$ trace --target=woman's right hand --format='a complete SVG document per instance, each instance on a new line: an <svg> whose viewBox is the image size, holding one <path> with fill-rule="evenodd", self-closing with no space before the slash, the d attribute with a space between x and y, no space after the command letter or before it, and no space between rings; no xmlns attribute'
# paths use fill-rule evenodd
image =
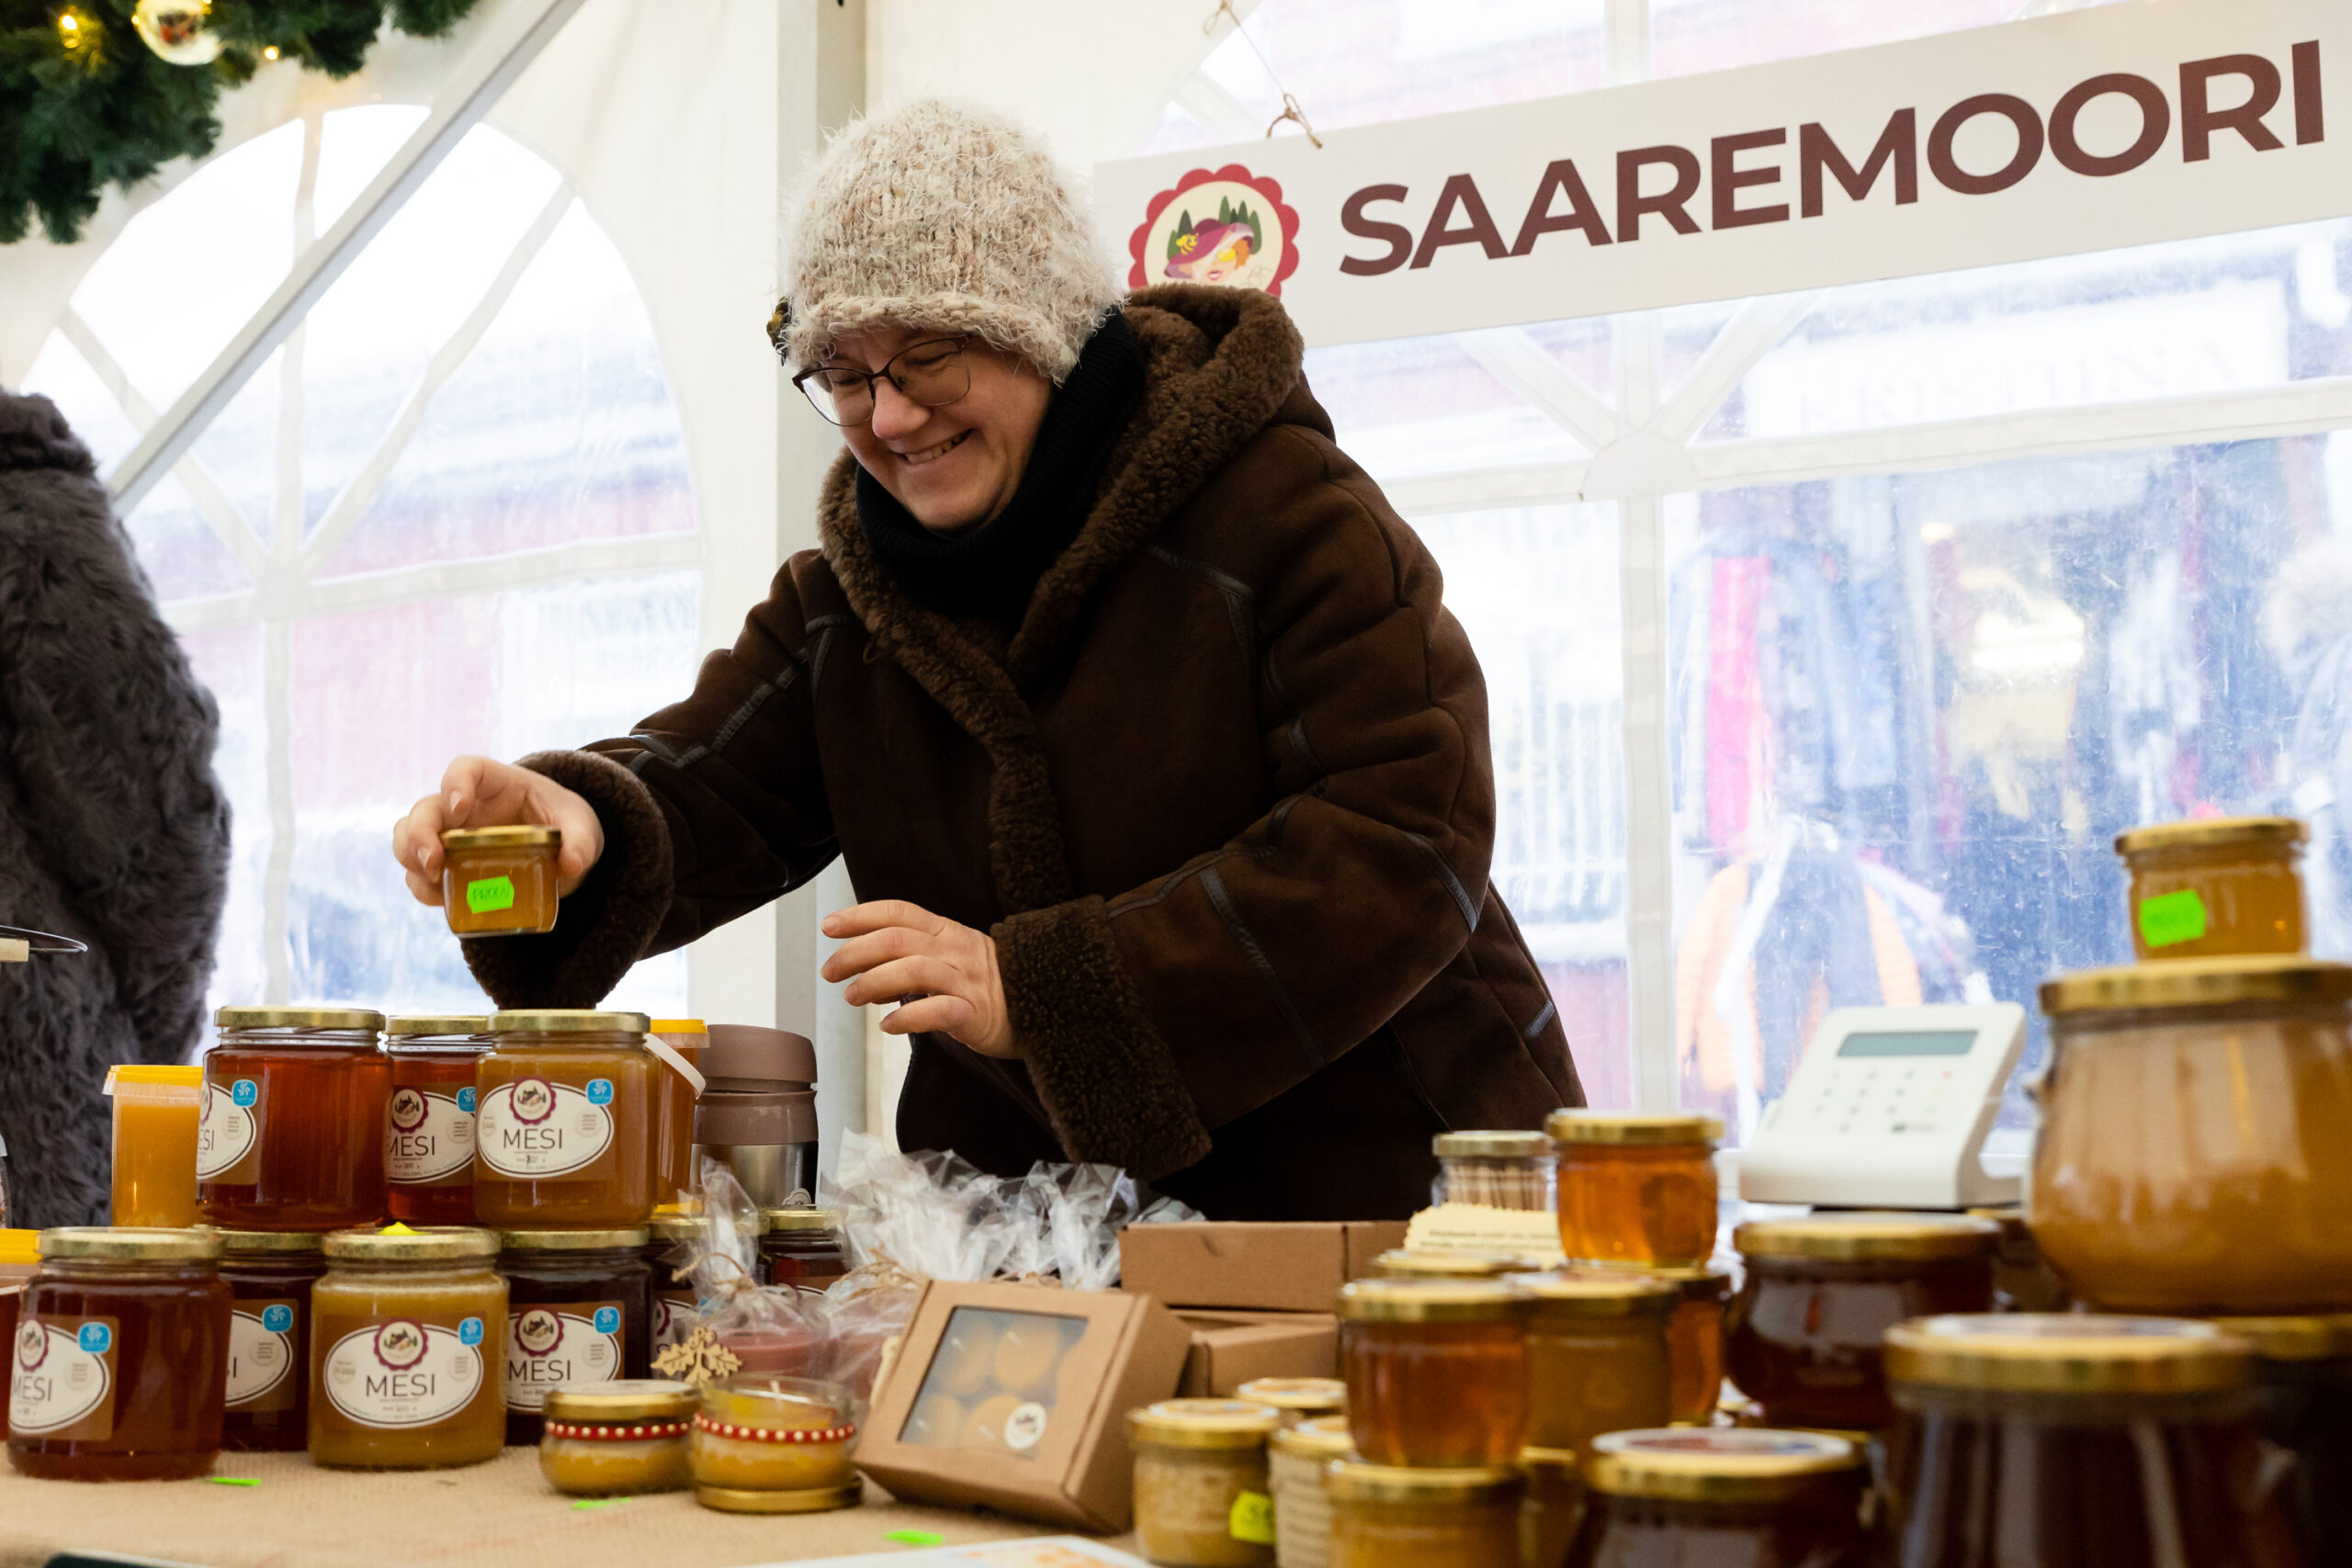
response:
<svg viewBox="0 0 2352 1568"><path fill-rule="evenodd" d="M526 824L558 829L563 838L557 863L559 897L570 896L600 857L604 846L602 826L593 807L582 796L542 774L481 756L461 756L448 764L439 794L421 798L393 828L393 853L402 869L411 893L424 905L443 906L441 834L444 830Z"/></svg>

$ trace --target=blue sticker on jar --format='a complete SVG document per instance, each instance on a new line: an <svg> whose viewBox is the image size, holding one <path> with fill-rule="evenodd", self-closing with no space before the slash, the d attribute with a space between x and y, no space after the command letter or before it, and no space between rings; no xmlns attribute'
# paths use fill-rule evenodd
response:
<svg viewBox="0 0 2352 1568"><path fill-rule="evenodd" d="M614 1096L613 1085L610 1080L599 1077L591 1079L586 1087L587 1099L592 1105L602 1106L611 1103Z"/></svg>
<svg viewBox="0 0 2352 1568"><path fill-rule="evenodd" d="M609 1335L619 1332L621 1325L620 1310L612 1306L603 1306L595 1310L592 1323L597 1332Z"/></svg>
<svg viewBox="0 0 2352 1568"><path fill-rule="evenodd" d="M477 1100L477 1089L471 1086L458 1089L457 1096L457 1102L460 1111L470 1115L475 1111Z"/></svg>
<svg viewBox="0 0 2352 1568"><path fill-rule="evenodd" d="M458 1326L458 1334L461 1344L467 1346L478 1346L482 1342L484 1336L483 1320L477 1316L469 1316L462 1319Z"/></svg>
<svg viewBox="0 0 2352 1568"><path fill-rule="evenodd" d="M86 1323L78 1329L77 1345L83 1352L93 1355L103 1355L110 1349L112 1341L111 1329L107 1325L101 1323Z"/></svg>
<svg viewBox="0 0 2352 1568"><path fill-rule="evenodd" d="M257 1086L253 1079L238 1079L232 1086L232 1097L234 1104L241 1108L250 1108L257 1102L258 1094Z"/></svg>
<svg viewBox="0 0 2352 1568"><path fill-rule="evenodd" d="M267 1305L264 1310L261 1320L264 1330L275 1334L283 1334L289 1331L293 1323L293 1314L290 1306L281 1303Z"/></svg>

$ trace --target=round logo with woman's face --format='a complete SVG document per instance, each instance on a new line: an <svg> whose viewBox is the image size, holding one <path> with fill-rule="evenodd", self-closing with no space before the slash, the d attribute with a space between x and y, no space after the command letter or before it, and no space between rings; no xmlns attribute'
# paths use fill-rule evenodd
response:
<svg viewBox="0 0 2352 1568"><path fill-rule="evenodd" d="M562 1337L562 1325L559 1314L546 1308L535 1307L519 1314L514 1324L514 1341L518 1348L532 1356L544 1356L556 1348Z"/></svg>
<svg viewBox="0 0 2352 1568"><path fill-rule="evenodd" d="M510 1100L511 1108L515 1119L526 1123L536 1124L546 1121L555 1111L556 1098L553 1088L547 1080L536 1077L522 1077L514 1081Z"/></svg>
<svg viewBox="0 0 2352 1568"><path fill-rule="evenodd" d="M401 1134L412 1133L424 1123L427 1113L427 1103L424 1096L415 1089L403 1087L395 1090L390 1100L390 1113L393 1127Z"/></svg>
<svg viewBox="0 0 2352 1568"><path fill-rule="evenodd" d="M1255 288L1279 297L1282 284L1298 266L1295 241L1299 220L1295 209L1283 202L1279 183L1229 164L1213 172L1198 168L1153 198L1142 225L1130 235L1130 288L1168 282L1186 282Z"/></svg>
<svg viewBox="0 0 2352 1568"><path fill-rule="evenodd" d="M424 1359L427 1349L427 1337L422 1325L410 1320L392 1320L380 1325L374 1335L373 1348L377 1359L390 1371L404 1371L413 1367Z"/></svg>
<svg viewBox="0 0 2352 1568"><path fill-rule="evenodd" d="M17 1366L28 1371L38 1369L46 1359L48 1352L48 1336L40 1320L28 1318L18 1325L15 1340L15 1354Z"/></svg>

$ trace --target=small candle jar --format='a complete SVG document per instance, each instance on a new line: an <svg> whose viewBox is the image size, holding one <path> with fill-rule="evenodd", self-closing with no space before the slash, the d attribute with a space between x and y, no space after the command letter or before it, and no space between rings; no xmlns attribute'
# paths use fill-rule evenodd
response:
<svg viewBox="0 0 2352 1568"><path fill-rule="evenodd" d="M441 834L444 852L443 890L445 912L449 931L463 937L546 932L553 929L558 916L558 860L562 837L558 829L525 824L477 829L449 829Z"/></svg>
<svg viewBox="0 0 2352 1568"><path fill-rule="evenodd" d="M40 1270L24 1288L10 1348L8 1458L17 1472L36 1478L90 1481L180 1479L208 1474L220 1447L231 1308L231 1289L218 1278L219 1238L201 1229L70 1227L41 1232Z"/></svg>
<svg viewBox="0 0 2352 1568"><path fill-rule="evenodd" d="M297 1451L307 1444L311 1299L312 1287L327 1269L322 1249L324 1232L215 1231L223 1249L218 1271L232 1294L222 1447L234 1451Z"/></svg>
<svg viewBox="0 0 2352 1568"><path fill-rule="evenodd" d="M636 1228L601 1231L510 1231L503 1233L499 1271L508 1283L509 1294L503 1371L507 1444L524 1446L538 1441L542 1403L548 1389L560 1384L581 1390L601 1382L644 1379L650 1374L650 1271L642 1257L649 1232Z"/></svg>
<svg viewBox="0 0 2352 1568"><path fill-rule="evenodd" d="M505 1341L508 1286L492 1269L500 1244L493 1232L468 1227L435 1227L399 1232L347 1231L329 1235L322 1245L329 1270L312 1288L309 1451L313 1463L336 1468L401 1470L472 1464L497 1457L504 1442L500 1348Z"/></svg>
<svg viewBox="0 0 2352 1568"><path fill-rule="evenodd" d="M1907 1319L1939 1314L1989 1312L1992 1303L1992 1260L1998 1227L1963 1215L1855 1212L1746 1223L1735 1232L1735 1245L1747 1263L1747 1279L1728 1314L1726 1351L1730 1375L1742 1393L1759 1404L1767 1425L1869 1432L1881 1430L1894 1419L1883 1379L1882 1338L1886 1330Z"/></svg>
<svg viewBox="0 0 2352 1568"><path fill-rule="evenodd" d="M845 1243L841 1233L839 1211L804 1206L765 1210L763 1213L763 1230L757 1247L761 1282L774 1285L790 1285L819 1292L849 1271Z"/></svg>
<svg viewBox="0 0 2352 1568"><path fill-rule="evenodd" d="M642 1252L650 1271L650 1349L653 1355L689 1337L695 1325L699 1310L693 1280L677 1277L678 1265L702 1249L705 1226L699 1215L658 1209L648 1224L650 1238Z"/></svg>
<svg viewBox="0 0 2352 1568"><path fill-rule="evenodd" d="M2352 1426L2344 1414L2352 1407L2352 1314L2315 1316L2214 1319L2217 1328L2251 1345L2255 1353L2255 1411L2261 1435L2287 1459L2288 1470L2279 1488L2305 1565L2352 1562Z"/></svg>
<svg viewBox="0 0 2352 1568"><path fill-rule="evenodd" d="M1434 1201L1520 1211L1552 1213L1555 1206L1556 1150L1550 1135L1539 1131L1472 1131L1436 1134L1432 1145L1441 1166L1433 1189Z"/></svg>
<svg viewBox="0 0 2352 1568"><path fill-rule="evenodd" d="M111 1222L115 1226L183 1228L198 1224L195 1175L203 1095L201 1066L130 1064L109 1067L104 1091L111 1100L112 1143Z"/></svg>
<svg viewBox="0 0 2352 1568"><path fill-rule="evenodd" d="M1529 1396L1525 1336L1533 1298L1507 1283L1486 1280L1366 1280L1342 1286L1338 1302L1349 1421L1358 1454L1375 1465L1471 1468L1511 1464L1524 1444Z"/></svg>
<svg viewBox="0 0 2352 1568"><path fill-rule="evenodd" d="M1517 1468L1434 1469L1390 1467L1346 1459L1332 1461L1325 1473L1331 1515L1329 1568L1519 1568L1523 1479Z"/></svg>
<svg viewBox="0 0 2352 1568"><path fill-rule="evenodd" d="M635 1495L682 1490L693 1483L688 1438L700 1394L694 1385L659 1379L633 1379L554 1386L545 1391L543 1428L538 1447L541 1473L557 1491L578 1496Z"/></svg>
<svg viewBox="0 0 2352 1568"><path fill-rule="evenodd" d="M496 1047L477 1065L477 1159L474 1173L474 1206L479 1221L502 1227L598 1229L643 1226L653 1211L651 1114L656 1064L643 1044L650 1020L639 1013L553 1010L500 1012L492 1019Z"/></svg>
<svg viewBox="0 0 2352 1568"><path fill-rule="evenodd" d="M2309 832L2302 822L2288 818L2239 818L2181 821L2136 829L2118 836L2113 846L2129 869L2132 936L2138 960L2302 953L2306 930L2303 889L2298 865Z"/></svg>
<svg viewBox="0 0 2352 1568"><path fill-rule="evenodd" d="M1329 1568L1330 1511L1322 1474L1331 1461L1350 1456L1354 1447L1344 1416L1317 1416L1274 1433L1269 1440L1269 1474L1276 1517L1275 1553L1277 1568Z"/></svg>
<svg viewBox="0 0 2352 1568"><path fill-rule="evenodd" d="M1345 1416L1345 1384L1338 1379L1315 1377L1266 1377L1244 1382L1236 1391L1237 1398L1274 1408L1281 1414L1285 1428L1329 1416Z"/></svg>
<svg viewBox="0 0 2352 1568"><path fill-rule="evenodd" d="M1745 1564L1803 1563L1807 1568L1871 1568L1878 1561L1862 1516L1866 1455L1854 1442L1828 1434L1754 1429L1677 1428L1607 1434L1597 1438L1581 1470L1588 1491L1586 1514L1566 1561L1569 1568L1614 1568L1618 1564L1694 1562L1703 1541L1708 1562Z"/></svg>
<svg viewBox="0 0 2352 1568"><path fill-rule="evenodd" d="M1382 1252L1374 1258L1368 1278L1486 1279L1490 1280L1533 1270L1530 1265L1514 1254L1479 1251L1456 1251L1434 1248L1392 1248Z"/></svg>
<svg viewBox="0 0 2352 1568"><path fill-rule="evenodd" d="M857 1505L862 1490L851 1460L858 1433L856 1401L839 1385L803 1378L741 1374L704 1388L689 1441L696 1500L716 1510L742 1513L798 1513L825 1511Z"/></svg>
<svg viewBox="0 0 2352 1568"><path fill-rule="evenodd" d="M1581 1478L1577 1453L1566 1450L1532 1447L1522 1450L1519 1464L1528 1483L1521 1511L1521 1558L1524 1568L1563 1568L1586 1510L1586 1490Z"/></svg>
<svg viewBox="0 0 2352 1568"><path fill-rule="evenodd" d="M1272 1562L1275 1534L1266 1446L1269 1437L1281 1427L1281 1415L1272 1407L1238 1400L1179 1398L1127 1412L1128 1435L1134 1452L1134 1518L1143 1556L1168 1568L1253 1568Z"/></svg>
<svg viewBox="0 0 2352 1568"><path fill-rule="evenodd" d="M377 1046L383 1015L367 1010L274 1007L222 1007L216 1015L220 1037L203 1063L205 1083L196 1168L199 1208L206 1224L227 1229L322 1230L376 1224L385 1214L383 1135L390 1090L390 1062Z"/></svg>
<svg viewBox="0 0 2352 1568"><path fill-rule="evenodd" d="M1606 1277L1548 1274L1521 1276L1515 1283L1536 1300L1527 1330L1526 1353L1530 1383L1528 1440L1532 1447L1582 1452L1600 1432L1664 1426L1670 1416L1671 1373L1667 1325L1680 1292L1673 1282L1642 1276Z"/></svg>
<svg viewBox="0 0 2352 1568"><path fill-rule="evenodd" d="M387 1204L393 1220L413 1225L470 1224L474 1222L473 1179L477 1064L492 1047L487 1016L394 1016L386 1022L385 1052L390 1060L391 1095L386 1126Z"/></svg>
<svg viewBox="0 0 2352 1568"><path fill-rule="evenodd" d="M1709 1115L1562 1110L1551 1114L1545 1129L1559 1146L1558 1212L1563 1248L1570 1264L1696 1266L1704 1263L1713 1251L1717 1224L1718 1183L1713 1153L1724 1132L1720 1119Z"/></svg>

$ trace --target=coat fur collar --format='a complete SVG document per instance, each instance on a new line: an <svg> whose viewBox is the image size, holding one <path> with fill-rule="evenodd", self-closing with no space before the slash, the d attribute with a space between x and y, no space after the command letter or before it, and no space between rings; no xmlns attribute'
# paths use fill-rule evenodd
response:
<svg viewBox="0 0 2352 1568"><path fill-rule="evenodd" d="M1048 907L1072 897L1059 816L1032 712L1022 692L1065 650L1089 594L1146 544L1173 513L1271 422L1300 378L1304 343L1280 303L1254 290L1194 285L1163 285L1131 296L1126 313L1146 354L1146 389L1141 407L1114 448L1098 501L1071 546L1043 576L1002 661L955 620L915 604L875 559L856 519L854 457L844 449L821 488L818 517L823 556L875 642L926 690L987 752L995 769L989 802L992 874L1007 915Z"/></svg>
<svg viewBox="0 0 2352 1568"><path fill-rule="evenodd" d="M87 448L72 432L63 415L48 398L37 395L17 395L0 392L0 471L52 468L85 477L95 476L96 465Z"/></svg>

